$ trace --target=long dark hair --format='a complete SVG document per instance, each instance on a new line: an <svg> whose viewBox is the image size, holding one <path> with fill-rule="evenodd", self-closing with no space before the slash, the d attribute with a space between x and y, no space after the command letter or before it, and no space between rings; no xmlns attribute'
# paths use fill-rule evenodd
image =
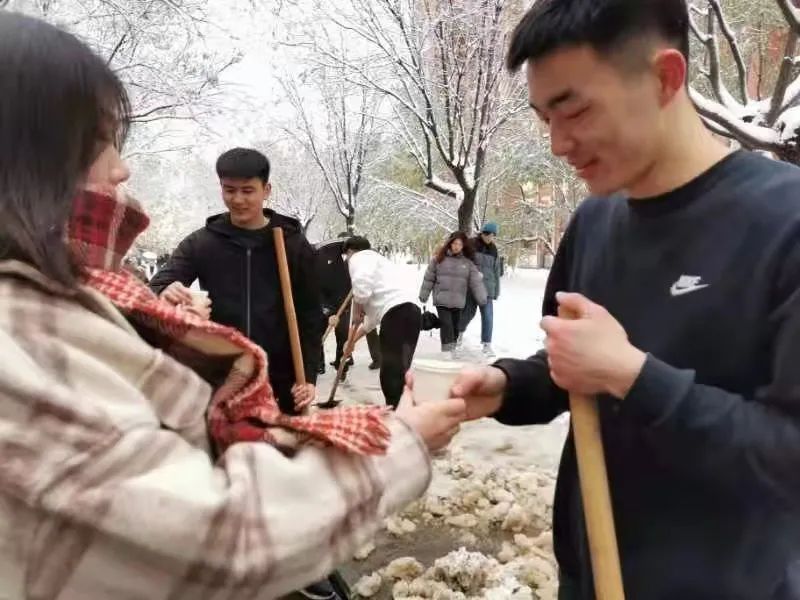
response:
<svg viewBox="0 0 800 600"><path fill-rule="evenodd" d="M461 240L463 245L462 255L471 260L474 260L474 250L466 234L461 231L455 231L449 235L445 243L438 249L436 256L436 262L441 263L446 257L452 243L456 240Z"/></svg>
<svg viewBox="0 0 800 600"><path fill-rule="evenodd" d="M76 271L65 241L65 230L75 195L81 188L91 165L108 142L120 145L126 131L130 113L128 97L122 84L102 59L74 36L42 21L0 10L0 153L0 260L15 259L28 263L50 278L68 287L75 286Z"/></svg>

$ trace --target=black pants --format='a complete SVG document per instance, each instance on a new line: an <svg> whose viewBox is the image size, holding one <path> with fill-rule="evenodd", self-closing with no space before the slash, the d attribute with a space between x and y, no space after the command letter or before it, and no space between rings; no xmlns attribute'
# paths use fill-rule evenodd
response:
<svg viewBox="0 0 800 600"><path fill-rule="evenodd" d="M349 305L348 307L342 314L334 331L336 342L336 347L335 362L338 364L343 354L349 333L350 324L351 322L351 310Z"/></svg>
<svg viewBox="0 0 800 600"><path fill-rule="evenodd" d="M381 364L381 353L379 333L375 330L374 330L367 334L366 338L371 360L379 365Z"/></svg>
<svg viewBox="0 0 800 600"><path fill-rule="evenodd" d="M280 407L281 411L287 414L293 415L298 413L294 407L294 399L292 395L291 390L296 381L295 376L291 352L267 352L268 356L268 375L271 387Z"/></svg>
<svg viewBox="0 0 800 600"><path fill-rule="evenodd" d="M418 306L412 303L405 303L391 308L381 320L379 339L380 343L381 359L380 378L381 388L388 406L396 407L399 403L404 387L406 373L410 368L419 337L421 326L421 312Z"/></svg>
<svg viewBox="0 0 800 600"><path fill-rule="evenodd" d="M562 572L559 575L559 585L558 600L580 600L581 598L592 597L595 595L589 590L581 590L581 586L579 582L570 578Z"/></svg>
<svg viewBox="0 0 800 600"><path fill-rule="evenodd" d="M461 313L458 333L463 334L466 330L477 312L478 306L474 298L469 291L467 295L465 306Z"/></svg>
<svg viewBox="0 0 800 600"><path fill-rule="evenodd" d="M455 343L457 338L462 309L452 308L438 306L436 307L440 322L440 336L443 349Z"/></svg>

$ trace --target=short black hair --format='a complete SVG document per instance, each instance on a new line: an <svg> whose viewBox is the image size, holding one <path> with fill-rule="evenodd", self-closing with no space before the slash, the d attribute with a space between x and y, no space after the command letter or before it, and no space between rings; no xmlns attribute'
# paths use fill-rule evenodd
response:
<svg viewBox="0 0 800 600"><path fill-rule="evenodd" d="M538 59L564 48L587 45L603 55L619 50L630 42L651 37L660 39L675 46L689 62L689 18L686 0L537 0L524 16L513 32L506 59L506 66L511 71L516 71L525 61Z"/></svg>
<svg viewBox="0 0 800 600"><path fill-rule="evenodd" d="M269 181L270 171L270 163L267 157L259 151L252 149L238 147L227 151L220 155L216 163L216 171L219 178L246 179L259 178L265 184Z"/></svg>
<svg viewBox="0 0 800 600"><path fill-rule="evenodd" d="M83 185L90 167L107 144L122 145L130 116L130 106L126 90L104 60L73 35L43 21L0 9L0 158L0 260L14 259L27 263L51 279L69 288L75 287L81 266L67 248L65 231L73 210L73 202Z"/></svg>
<svg viewBox="0 0 800 600"><path fill-rule="evenodd" d="M371 249L371 245L367 238L360 236L354 236L349 238L343 242L343 252L346 253L351 250L357 252Z"/></svg>

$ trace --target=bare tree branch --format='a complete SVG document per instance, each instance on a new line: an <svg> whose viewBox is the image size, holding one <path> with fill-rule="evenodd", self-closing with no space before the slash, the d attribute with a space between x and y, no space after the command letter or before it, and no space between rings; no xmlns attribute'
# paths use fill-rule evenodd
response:
<svg viewBox="0 0 800 600"><path fill-rule="evenodd" d="M359 197L362 190L362 181L376 133L375 120L370 110L377 110L374 93L369 93L366 89L349 86L343 74L343 65L320 67L314 71L313 79L318 82L316 90L322 97L324 110L324 126L327 136L323 137L316 126L312 123L296 81L288 76L282 77L280 82L301 126L298 132L296 123L282 125L283 129L305 147L320 171L339 212L345 219L348 228L351 232L355 222Z"/></svg>
<svg viewBox="0 0 800 600"><path fill-rule="evenodd" d="M797 4L797 0L777 0L778 5L782 12L789 26L794 32L796 35L800 35L800 9Z"/></svg>
<svg viewBox="0 0 800 600"><path fill-rule="evenodd" d="M734 59L737 69L737 79L739 96L742 103L747 103L748 99L747 88L747 71L742 53L734 32L727 21L722 11L719 0L709 0L709 4L717 19L721 30L727 42Z"/></svg>
<svg viewBox="0 0 800 600"><path fill-rule="evenodd" d="M693 31L705 48L708 65L706 74L716 99L729 109L735 108L736 102L723 82L720 61L720 51L718 41L716 36L717 16L713 10L705 11L706 22L706 31L702 33L691 18L690 23ZM715 0L708 0L709 5L713 7ZM747 101L744 97L742 101Z"/></svg>
<svg viewBox="0 0 800 600"><path fill-rule="evenodd" d="M177 108L181 104L173 103L154 107L139 113L135 113L130 116L131 121L142 121L148 117L158 112L161 112L172 109Z"/></svg>
<svg viewBox="0 0 800 600"><path fill-rule="evenodd" d="M766 124L770 126L775 124L782 111L785 95L794 71L794 65L793 60L798 44L798 35L794 30L787 32L787 38L785 47L778 76L771 101L769 110L766 116Z"/></svg>

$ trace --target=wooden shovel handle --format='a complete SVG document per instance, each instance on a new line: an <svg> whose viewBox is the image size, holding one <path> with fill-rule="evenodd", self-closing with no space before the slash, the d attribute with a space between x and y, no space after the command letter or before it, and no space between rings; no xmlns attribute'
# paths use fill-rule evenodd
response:
<svg viewBox="0 0 800 600"><path fill-rule="evenodd" d="M274 227L273 231L275 248L284 307L287 322L296 383L301 385L306 383L305 370L304 366L298 325L291 284L291 279L289 270L283 231L280 227Z"/></svg>
<svg viewBox="0 0 800 600"><path fill-rule="evenodd" d="M337 320L341 318L341 316L347 307L350 303L352 299L352 289L346 297L335 314ZM326 339L331 332L335 327L329 324L322 338L322 343L324 343Z"/></svg>
<svg viewBox="0 0 800 600"><path fill-rule="evenodd" d="M600 600L624 600L624 592L611 500L597 402L596 398L579 394L570 393L569 397L572 425L577 457L580 485L592 566L596 598ZM559 306L559 317L569 319L578 317Z"/></svg>
<svg viewBox="0 0 800 600"><path fill-rule="evenodd" d="M339 365L335 379L328 398L328 403L332 403L334 401L336 392L343 373L346 367L347 362L354 350L355 344L355 337L358 327L356 326L351 326L349 332L349 333L342 355L339 360Z"/></svg>

